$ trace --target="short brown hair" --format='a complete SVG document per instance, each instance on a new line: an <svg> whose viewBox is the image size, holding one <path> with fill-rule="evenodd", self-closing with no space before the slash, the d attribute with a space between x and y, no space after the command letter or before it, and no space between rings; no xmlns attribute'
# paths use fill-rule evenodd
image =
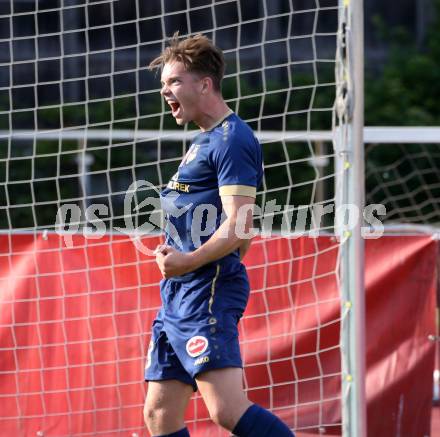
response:
<svg viewBox="0 0 440 437"><path fill-rule="evenodd" d="M210 39L203 35L199 34L184 39L180 39L177 31L169 41L169 46L164 49L162 53L151 62L148 67L150 70L158 68L162 68L164 64L175 61L182 62L188 72L204 75L208 75L212 78L215 91L221 91L221 83L224 75L225 65L224 57L222 51L212 43Z"/></svg>

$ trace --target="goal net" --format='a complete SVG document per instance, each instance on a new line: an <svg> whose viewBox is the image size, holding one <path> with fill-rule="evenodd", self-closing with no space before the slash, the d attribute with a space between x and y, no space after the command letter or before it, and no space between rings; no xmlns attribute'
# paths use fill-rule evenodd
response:
<svg viewBox="0 0 440 437"><path fill-rule="evenodd" d="M223 89L228 105L251 125L264 148L265 179L258 193L256 222L261 232L246 258L252 291L248 308L240 324L241 347L245 365L244 380L249 397L280 416L295 432L337 432L341 424L341 401L339 258L340 241L333 234L333 214L337 155L333 147L336 49L338 26L338 0L288 0L87 1L83 0L0 2L0 356L0 435L76 436L99 435L146 435L141 412L146 390L143 376L151 325L160 304L158 288L160 274L149 252L161 239L154 199L176 170L197 127L177 128L159 93L159 78L145 68L165 46L167 38L178 30L182 36L203 32L224 50L227 66ZM186 417L192 435L226 435L212 424L198 394L193 395Z"/></svg>
<svg viewBox="0 0 440 437"><path fill-rule="evenodd" d="M416 230L418 225L420 230L439 232L440 224L440 208L438 200L440 196L440 150L438 144L426 143L412 144L407 142L404 136L407 132L402 132L401 136L395 138L394 143L390 144L376 143L368 145L366 149L366 191L368 203L383 204L387 210L382 219L389 227L393 227L397 230ZM424 135L419 135L419 141L423 141Z"/></svg>

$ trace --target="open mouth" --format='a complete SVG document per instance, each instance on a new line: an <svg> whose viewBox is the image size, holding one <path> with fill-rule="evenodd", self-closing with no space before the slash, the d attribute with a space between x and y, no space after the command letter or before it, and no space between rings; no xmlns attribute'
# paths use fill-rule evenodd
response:
<svg viewBox="0 0 440 437"><path fill-rule="evenodd" d="M169 101L168 104L169 104L171 108L172 114L174 117L178 115L180 107L180 103L176 101Z"/></svg>

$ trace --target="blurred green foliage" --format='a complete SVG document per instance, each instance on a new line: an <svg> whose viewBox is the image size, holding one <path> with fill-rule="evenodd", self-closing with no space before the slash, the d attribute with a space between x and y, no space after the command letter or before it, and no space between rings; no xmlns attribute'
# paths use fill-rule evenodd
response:
<svg viewBox="0 0 440 437"><path fill-rule="evenodd" d="M389 45L389 56L384 65L377 67L366 64L365 97L365 124L372 126L439 126L440 120L440 0L434 0L435 12L430 26L426 31L426 40L418 44L404 28L389 28L379 17L375 17L376 30L383 43ZM385 220L413 223L440 224L440 218L437 205L440 197L440 150L438 144L397 144L393 145L368 145L366 149L366 195L367 203L383 203L388 211Z"/></svg>
<svg viewBox="0 0 440 437"><path fill-rule="evenodd" d="M389 56L384 65L379 68L366 64L365 99L365 119L366 125L386 126L395 125L401 126L405 125L420 126L439 125L440 117L440 0L434 0L436 12L426 34L426 40L422 42L423 46L419 47L412 35L402 28L389 28L380 17L375 17L374 20L378 34L383 43L389 45Z"/></svg>

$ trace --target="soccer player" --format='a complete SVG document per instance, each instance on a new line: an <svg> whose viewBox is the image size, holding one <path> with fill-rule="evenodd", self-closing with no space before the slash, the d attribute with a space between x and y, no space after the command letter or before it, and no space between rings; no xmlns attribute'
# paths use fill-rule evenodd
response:
<svg viewBox="0 0 440 437"><path fill-rule="evenodd" d="M178 126L193 121L200 129L176 173L161 194L162 206L167 219L165 243L156 248L156 260L164 278L160 285L162 304L152 328L152 336L148 351L145 378L149 382L144 411L145 422L152 436L186 437L190 435L184 423L184 413L193 391L199 389L212 420L239 437L281 437L293 435L284 423L268 411L250 402L242 387L242 364L239 347L237 324L245 309L249 295L249 284L245 268L241 261L249 246L253 207L257 190L262 178L262 154L261 147L248 126L229 109L222 97L221 86L225 66L222 52L206 36L198 35L182 40L175 34L167 48L148 65L150 69L161 68L161 94L168 104Z"/></svg>

